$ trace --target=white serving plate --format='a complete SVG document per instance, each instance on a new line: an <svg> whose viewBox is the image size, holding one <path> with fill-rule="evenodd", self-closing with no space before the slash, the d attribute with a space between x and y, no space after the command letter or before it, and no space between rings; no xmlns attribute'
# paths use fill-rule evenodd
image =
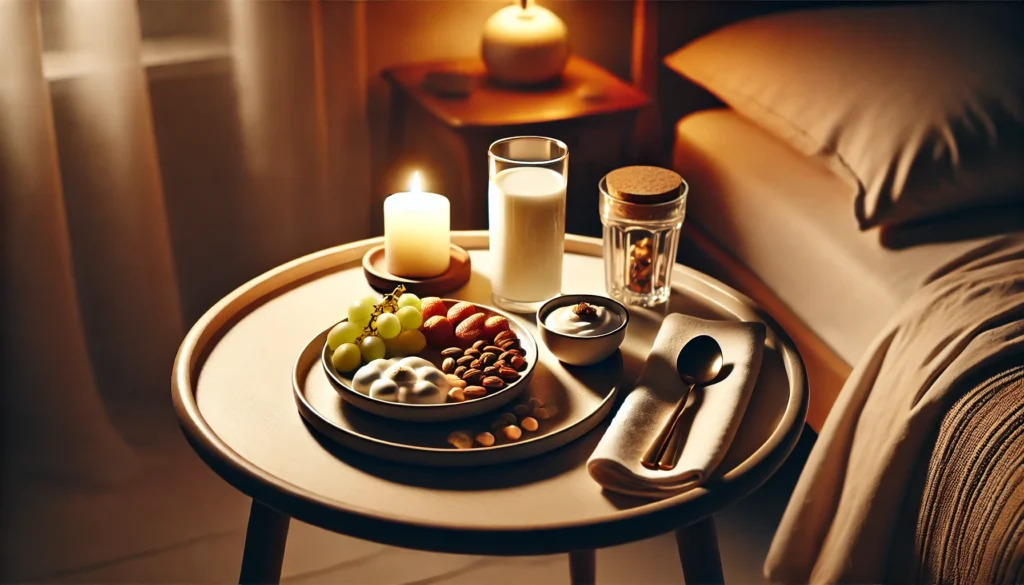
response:
<svg viewBox="0 0 1024 585"><path fill-rule="evenodd" d="M457 420L477 416L501 408L519 396L530 382L538 360L538 345L532 333L515 317L492 307L475 304L479 312L489 315L500 315L508 319L511 330L518 336L527 364L519 379L496 391L489 392L486 396L459 403L427 404L408 404L383 401L353 390L351 375L338 373L331 363L331 352L326 343L326 335L334 326L322 332L323 340L321 344L320 361L325 372L337 391L345 401L362 410L386 418L409 422L437 422ZM441 362L440 350L429 348L418 355L439 366ZM442 299L447 308L462 301L451 299Z"/></svg>

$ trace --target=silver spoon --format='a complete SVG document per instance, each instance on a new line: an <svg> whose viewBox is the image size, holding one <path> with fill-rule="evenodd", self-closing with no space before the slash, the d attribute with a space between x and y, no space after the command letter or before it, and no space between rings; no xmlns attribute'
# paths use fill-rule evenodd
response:
<svg viewBox="0 0 1024 585"><path fill-rule="evenodd" d="M714 380L722 370L723 357L720 345L710 336L700 335L687 342L678 354L676 361L676 368L682 380L687 387L668 422L661 430L641 461L642 465L649 469L673 469L682 444L682 433L673 433L680 419L689 395L696 385L704 385Z"/></svg>

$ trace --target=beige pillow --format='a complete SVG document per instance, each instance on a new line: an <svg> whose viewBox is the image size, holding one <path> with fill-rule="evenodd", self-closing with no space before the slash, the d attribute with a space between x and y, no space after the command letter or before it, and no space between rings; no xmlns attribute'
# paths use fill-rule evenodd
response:
<svg viewBox="0 0 1024 585"><path fill-rule="evenodd" d="M862 228L906 222L955 210L1021 198L1024 184L1024 72L1021 41L1016 29L1024 20L1022 4L967 3L813 10L778 14L737 23L696 40L665 58L667 66L713 93L731 107L808 155L817 155L850 184L855 196L855 214Z"/></svg>

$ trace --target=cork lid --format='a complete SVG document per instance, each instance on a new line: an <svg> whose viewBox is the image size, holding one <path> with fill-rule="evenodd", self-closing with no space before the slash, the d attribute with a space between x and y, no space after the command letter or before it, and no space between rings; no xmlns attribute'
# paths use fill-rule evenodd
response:
<svg viewBox="0 0 1024 585"><path fill-rule="evenodd" d="M609 195L616 199L636 204L655 204L669 202L679 197L682 184L682 177L672 170L651 166L630 166L615 170L606 175L605 183Z"/></svg>

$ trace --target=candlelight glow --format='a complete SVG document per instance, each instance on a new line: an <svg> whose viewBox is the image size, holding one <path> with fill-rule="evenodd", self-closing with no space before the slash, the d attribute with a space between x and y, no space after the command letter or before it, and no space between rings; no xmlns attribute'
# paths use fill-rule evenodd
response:
<svg viewBox="0 0 1024 585"><path fill-rule="evenodd" d="M415 171L410 180L409 187L409 192L414 193L422 193L420 175L418 171Z"/></svg>

